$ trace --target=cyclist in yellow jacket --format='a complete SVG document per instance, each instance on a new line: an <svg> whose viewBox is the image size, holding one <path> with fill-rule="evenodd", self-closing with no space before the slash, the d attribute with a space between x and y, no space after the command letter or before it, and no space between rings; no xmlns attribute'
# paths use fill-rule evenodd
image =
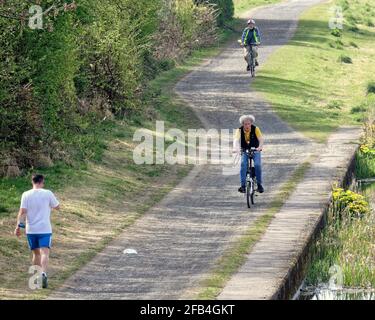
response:
<svg viewBox="0 0 375 320"><path fill-rule="evenodd" d="M244 47L244 57L247 62L247 71L251 70L250 69L250 63L249 59L250 51L251 49L253 51L253 55L255 58L255 65L259 67L258 58L258 53L257 46L259 46L261 41L260 33L258 27L257 28L255 22L253 19L249 19L247 23L247 27L243 30L242 37L242 44Z"/></svg>

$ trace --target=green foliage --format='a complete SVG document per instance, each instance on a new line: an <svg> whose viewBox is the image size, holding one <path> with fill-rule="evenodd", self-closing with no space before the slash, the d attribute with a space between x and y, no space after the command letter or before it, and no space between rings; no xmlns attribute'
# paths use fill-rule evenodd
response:
<svg viewBox="0 0 375 320"><path fill-rule="evenodd" d="M195 0L193 1L197 4L209 3L215 5L219 12L219 14L217 18L217 22L218 26L222 26L227 22L232 20L234 15L234 5L233 0Z"/></svg>
<svg viewBox="0 0 375 320"><path fill-rule="evenodd" d="M368 98L368 101L366 107L370 109L368 119L364 126L364 131L363 140L361 145L356 155L356 174L359 179L367 178L371 178L375 176L375 122L373 118L375 107L374 109L375 103L374 105L375 100L373 96Z"/></svg>
<svg viewBox="0 0 375 320"><path fill-rule="evenodd" d="M332 194L333 200L340 208L344 208L351 216L361 216L367 214L369 214L370 210L368 202L365 200L364 196L354 192L350 190L345 190L341 188L335 188Z"/></svg>
<svg viewBox="0 0 375 320"><path fill-rule="evenodd" d="M327 220L327 225L319 236L312 249L312 255L313 261L309 268L306 281L309 284L317 285L323 282L327 283L331 277L330 268L335 265L341 267L343 278L343 285L349 287L373 287L375 284L375 270L373 266L374 256L373 246L374 214L370 211L368 203L363 195L347 190L338 188L333 190L333 202L329 210ZM358 216L362 218L353 218Z"/></svg>
<svg viewBox="0 0 375 320"><path fill-rule="evenodd" d="M331 33L333 36L337 37L341 37L342 35L342 31L340 29L336 28L332 30Z"/></svg>
<svg viewBox="0 0 375 320"><path fill-rule="evenodd" d="M99 128L111 118L128 118L135 114L141 114L144 107L143 93L148 80L161 71L173 68L175 60L182 59L194 49L210 45L216 41L216 9L207 4L194 5L193 0L173 0L169 7L169 1L159 0L152 1L146 0L81 0L68 10L52 11L43 16L43 30L30 29L25 22L0 16L0 118L0 176L8 175L10 166L16 175L19 170L47 165L60 161L72 164L77 160L98 159L103 149ZM13 0L2 4L0 8L12 17L29 10L30 3ZM54 4L63 5L57 0L44 0L39 3L44 10ZM165 56L165 52L174 54ZM170 50L174 45L176 50Z"/></svg>

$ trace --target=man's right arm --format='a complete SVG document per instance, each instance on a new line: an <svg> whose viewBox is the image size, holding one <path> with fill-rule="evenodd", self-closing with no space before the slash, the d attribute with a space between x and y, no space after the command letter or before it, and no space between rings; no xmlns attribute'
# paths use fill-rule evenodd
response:
<svg viewBox="0 0 375 320"><path fill-rule="evenodd" d="M233 144L233 153L237 153L240 152L240 144L241 134L239 129L238 128L236 132L235 132Z"/></svg>
<svg viewBox="0 0 375 320"><path fill-rule="evenodd" d="M245 38L246 34L246 27L243 31L242 36L242 44L244 45Z"/></svg>

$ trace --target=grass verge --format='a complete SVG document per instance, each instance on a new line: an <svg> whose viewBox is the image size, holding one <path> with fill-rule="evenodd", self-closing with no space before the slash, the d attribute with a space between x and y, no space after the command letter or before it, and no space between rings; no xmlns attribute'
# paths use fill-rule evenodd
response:
<svg viewBox="0 0 375 320"><path fill-rule="evenodd" d="M253 246L261 237L267 229L274 216L282 207L285 202L291 195L297 186L303 179L306 172L311 166L311 159L301 164L294 172L288 181L283 184L274 199L270 204L265 214L257 218L244 234L229 247L215 265L214 269L206 279L202 282L200 291L197 295L196 299L209 300L213 300L220 294L226 283L231 277L244 263Z"/></svg>
<svg viewBox="0 0 375 320"><path fill-rule="evenodd" d="M260 6L267 5L279 2L282 2L279 0L233 0L235 10L234 14L236 17L244 13L252 8Z"/></svg>

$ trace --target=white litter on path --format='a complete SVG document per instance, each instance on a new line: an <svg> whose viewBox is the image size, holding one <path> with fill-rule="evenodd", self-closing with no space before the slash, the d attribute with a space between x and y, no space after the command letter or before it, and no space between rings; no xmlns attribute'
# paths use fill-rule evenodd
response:
<svg viewBox="0 0 375 320"><path fill-rule="evenodd" d="M137 254L137 251L134 249L125 249L123 252L123 254Z"/></svg>

